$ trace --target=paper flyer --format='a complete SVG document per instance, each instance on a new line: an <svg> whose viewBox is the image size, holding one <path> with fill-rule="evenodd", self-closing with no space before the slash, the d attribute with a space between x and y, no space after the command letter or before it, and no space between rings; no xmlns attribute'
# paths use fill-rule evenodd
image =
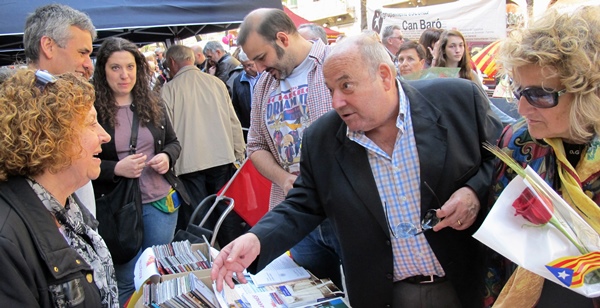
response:
<svg viewBox="0 0 600 308"><path fill-rule="evenodd" d="M256 286L264 286L284 283L297 280L310 278L310 273L305 269L294 262L287 254L284 254L274 260L262 270L255 275L249 275Z"/></svg>
<svg viewBox="0 0 600 308"><path fill-rule="evenodd" d="M143 251L141 255L137 261L135 265L134 274L134 284L137 291L143 285L149 278L152 283L158 283L160 280L160 275L157 267L155 262L156 258L152 248L150 247Z"/></svg>

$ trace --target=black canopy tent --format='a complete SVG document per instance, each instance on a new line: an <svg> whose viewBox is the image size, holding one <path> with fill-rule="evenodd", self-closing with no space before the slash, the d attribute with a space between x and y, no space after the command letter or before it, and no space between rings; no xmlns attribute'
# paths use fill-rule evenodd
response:
<svg viewBox="0 0 600 308"><path fill-rule="evenodd" d="M125 0L60 0L59 2L70 6L88 14L98 31L98 39L93 43L96 47L104 38L112 36L119 36L130 40L140 45L156 42L164 42L171 43L175 40L189 37L200 34L229 30L237 28L245 16L251 11L257 8L277 8L282 9L282 1L274 0L146 0L141 1ZM38 7L47 4L57 2L50 0L0 0L0 65L5 65L13 63L17 60L24 61L22 38L26 17Z"/></svg>

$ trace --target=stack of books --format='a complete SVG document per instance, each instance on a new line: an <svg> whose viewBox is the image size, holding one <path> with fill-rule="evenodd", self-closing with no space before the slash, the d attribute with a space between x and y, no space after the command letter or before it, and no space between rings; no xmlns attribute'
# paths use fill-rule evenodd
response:
<svg viewBox="0 0 600 308"><path fill-rule="evenodd" d="M217 292L210 276L210 269L202 269L206 262L210 267L209 248L207 244L196 244L190 245L188 241L152 247L144 251L136 264L136 285L139 295L134 301L136 307L166 307L187 308L191 307L228 308L257 308L261 307L286 308L303 307L322 308L326 307L345 308L349 306L344 298L344 293L328 279L319 279L298 265L285 253L256 275L245 273L247 284L236 284L233 289L225 285L221 292Z"/></svg>
<svg viewBox="0 0 600 308"><path fill-rule="evenodd" d="M154 284L147 284L143 286L143 306L148 307L186 308L204 307L209 308L217 308L219 305L211 288L207 287L197 276L190 272L189 274Z"/></svg>
<svg viewBox="0 0 600 308"><path fill-rule="evenodd" d="M209 260L200 249L192 249L189 241L182 242L175 242L163 245L152 246L159 273L163 275L194 271L210 268Z"/></svg>
<svg viewBox="0 0 600 308"><path fill-rule="evenodd" d="M346 303L344 298L344 293L337 288L329 279L319 279L312 276L308 279L304 279L288 283L262 287L257 287L250 281L246 284L238 284L232 289L226 286L224 287L224 291L216 294L221 303L221 307L275 307L280 308L311 307L350 307ZM326 306L325 303L331 303Z"/></svg>
<svg viewBox="0 0 600 308"><path fill-rule="evenodd" d="M191 272L201 274L202 277L210 275L211 262L208 244L192 244L188 241L182 242L174 242L169 244L150 247L144 250L136 262L134 273L134 284L137 291L134 295L140 298L141 294L142 286L148 283L157 283L163 280L168 280L185 274Z"/></svg>

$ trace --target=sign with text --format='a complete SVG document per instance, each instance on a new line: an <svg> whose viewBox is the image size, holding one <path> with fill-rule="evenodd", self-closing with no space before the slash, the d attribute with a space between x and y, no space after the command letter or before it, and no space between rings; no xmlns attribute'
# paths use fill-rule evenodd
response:
<svg viewBox="0 0 600 308"><path fill-rule="evenodd" d="M450 3L412 8L368 8L367 17L370 29L380 34L386 26L395 24L401 27L404 37L409 39L418 40L422 32L428 28L438 28L448 30L454 29L460 31L468 42L491 42L506 37L506 5L505 0L462 0Z"/></svg>

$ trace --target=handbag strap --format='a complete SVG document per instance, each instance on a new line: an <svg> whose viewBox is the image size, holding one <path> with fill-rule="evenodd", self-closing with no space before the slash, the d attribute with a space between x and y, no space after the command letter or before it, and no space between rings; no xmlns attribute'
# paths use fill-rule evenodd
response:
<svg viewBox="0 0 600 308"><path fill-rule="evenodd" d="M137 115L136 109L134 104L132 103L131 107L133 112L132 126L131 128L130 149L129 154L135 154L136 152L137 140L139 125L139 119Z"/></svg>

